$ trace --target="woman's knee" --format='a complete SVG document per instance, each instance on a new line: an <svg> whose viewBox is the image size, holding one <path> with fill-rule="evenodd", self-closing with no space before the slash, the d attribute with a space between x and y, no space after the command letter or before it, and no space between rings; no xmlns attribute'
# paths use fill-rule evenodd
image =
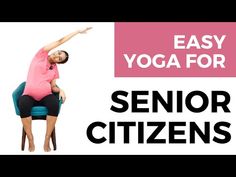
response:
<svg viewBox="0 0 236 177"><path fill-rule="evenodd" d="M24 95L20 97L19 100L18 104L19 104L20 117L22 118L31 116L31 110L33 106L34 102L34 99L31 97L27 95Z"/></svg>
<svg viewBox="0 0 236 177"><path fill-rule="evenodd" d="M44 101L44 106L46 106L48 110L48 115L52 116L56 116L57 117L59 113L59 102L58 98L55 98L57 97L53 95L49 95Z"/></svg>

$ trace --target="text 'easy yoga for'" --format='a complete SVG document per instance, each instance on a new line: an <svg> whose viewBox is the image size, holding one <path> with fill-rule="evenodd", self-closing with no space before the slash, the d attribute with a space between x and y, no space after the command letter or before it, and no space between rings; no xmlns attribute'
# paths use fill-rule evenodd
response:
<svg viewBox="0 0 236 177"><path fill-rule="evenodd" d="M174 35L173 42L174 40L173 47L174 51L178 52L179 51L186 51L186 53L179 56L175 53L171 53L165 54L160 52L155 54L141 53L132 53L128 51L123 54L123 57L127 64L127 67L131 69L135 66L137 66L140 68L147 68L151 67L160 68L186 68L197 67L205 69L206 68L225 68L225 59L226 61L225 55L220 52L223 47L223 43L226 37L226 35L219 36L215 35L203 35L199 40L196 35L192 35L188 38L184 35ZM210 50L214 50L214 53L208 51ZM202 53L198 53L200 49ZM194 50L194 54L193 51L189 52L190 50Z"/></svg>

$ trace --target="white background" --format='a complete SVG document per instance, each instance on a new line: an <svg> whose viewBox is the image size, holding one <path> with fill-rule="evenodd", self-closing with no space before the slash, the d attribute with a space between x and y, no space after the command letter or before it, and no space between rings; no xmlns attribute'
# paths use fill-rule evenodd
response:
<svg viewBox="0 0 236 177"><path fill-rule="evenodd" d="M0 81L0 139L1 143L0 148L0 154L76 154L80 155L87 154L193 154L236 154L236 142L235 138L236 130L235 126L236 122L235 119L236 115L234 109L236 105L236 95L234 91L236 90L235 78L114 78L114 23L51 23L0 23L0 54L1 58ZM20 151L21 141L22 125L20 119L15 113L12 98L12 92L20 83L26 79L28 68L32 58L39 49L45 45L60 38L73 31L80 28L82 29L89 26L94 28L86 34L79 34L66 43L56 49L63 49L69 52L70 58L68 62L64 65L59 65L60 78L57 82L60 87L64 89L67 96L66 102L63 106L56 125L57 146L58 150L45 153L43 150L43 145L46 125L46 121L33 121L33 130L36 148L34 152L28 152L28 147L27 140L25 151ZM185 97L189 92L196 90L200 90L209 95L209 100L211 100L211 90L223 90L228 92L231 96L231 101L229 105L230 113L224 113L220 108L218 113L211 113L210 107L202 113L192 113L184 107L183 113L176 113L176 98L174 101L174 113L167 113L162 109L157 113L130 113L130 109L125 113L119 114L109 111L112 104L111 95L115 90L124 90L129 92L133 90L149 90L147 91L157 90L165 96L167 90L172 90L175 98L175 94L177 90L182 90ZM124 144L122 134L123 130L120 126L116 130L116 144L111 144L107 141L101 144L94 144L87 139L86 132L87 126L95 121L100 121L106 123L124 121L146 122L151 121L187 121L186 127L180 128L185 130L185 135L178 136L187 140L187 144L168 144L168 126L160 133L159 138L167 138L166 144L137 144L137 128L134 127L130 129L130 144ZM210 144L205 144L200 138L196 138L196 144L189 144L189 121L195 121L203 130L203 122L210 122L211 132ZM225 121L231 123L229 130L232 139L226 144L219 144L212 141L214 136L221 137L214 132L213 127L215 123L221 121ZM104 130L100 128L94 129L94 134L99 137L104 135L107 139L109 131L107 126ZM201 105L202 100L196 97L193 101L194 106ZM145 137L146 139L153 129L149 127L145 127ZM151 95L141 97L149 99L149 103L145 107L151 107ZM127 99L130 100L130 93Z"/></svg>

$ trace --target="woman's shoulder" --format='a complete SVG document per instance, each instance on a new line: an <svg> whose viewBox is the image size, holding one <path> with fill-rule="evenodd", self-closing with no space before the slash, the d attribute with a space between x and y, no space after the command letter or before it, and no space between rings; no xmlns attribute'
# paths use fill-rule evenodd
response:
<svg viewBox="0 0 236 177"><path fill-rule="evenodd" d="M48 51L45 50L43 46L42 48L40 48L37 52L35 56L38 57L42 56L43 55L48 55Z"/></svg>
<svg viewBox="0 0 236 177"><path fill-rule="evenodd" d="M43 49L45 48L40 48L36 53L34 57L33 56L33 61L39 60L43 60L47 58L48 54L49 53L45 50Z"/></svg>

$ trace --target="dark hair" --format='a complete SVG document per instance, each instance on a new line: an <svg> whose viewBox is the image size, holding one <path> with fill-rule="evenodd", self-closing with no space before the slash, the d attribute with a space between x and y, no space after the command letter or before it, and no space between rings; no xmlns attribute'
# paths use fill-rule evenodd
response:
<svg viewBox="0 0 236 177"><path fill-rule="evenodd" d="M65 51L63 50L60 51L63 52L64 52L66 57L63 61L59 62L59 64L63 64L67 62L69 58L69 54Z"/></svg>

